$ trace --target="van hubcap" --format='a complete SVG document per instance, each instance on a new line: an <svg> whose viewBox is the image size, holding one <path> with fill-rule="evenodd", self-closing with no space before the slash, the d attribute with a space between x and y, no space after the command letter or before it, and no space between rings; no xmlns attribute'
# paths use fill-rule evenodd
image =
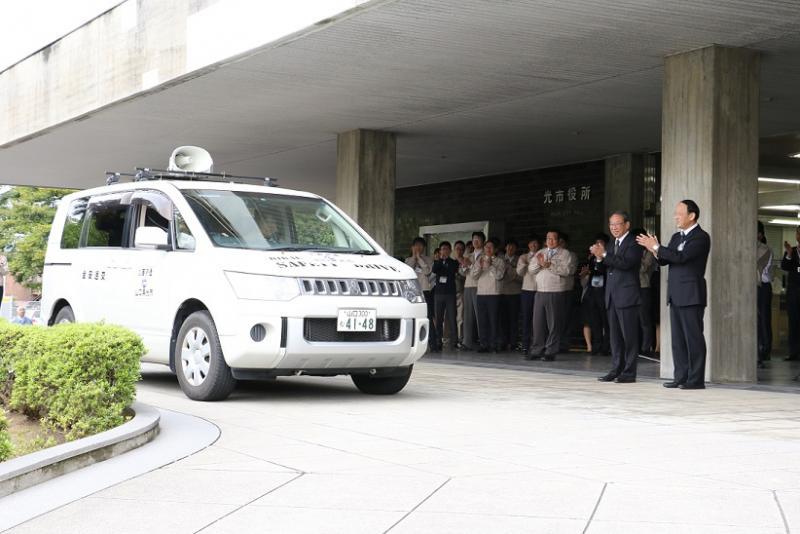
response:
<svg viewBox="0 0 800 534"><path fill-rule="evenodd" d="M200 327L194 327L187 334L183 340L181 354L182 367L185 378L192 386L200 386L206 378L210 367L210 343L207 335Z"/></svg>

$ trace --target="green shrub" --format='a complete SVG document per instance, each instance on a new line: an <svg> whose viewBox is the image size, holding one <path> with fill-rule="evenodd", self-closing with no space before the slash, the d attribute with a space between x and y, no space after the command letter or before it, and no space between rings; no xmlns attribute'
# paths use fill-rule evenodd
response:
<svg viewBox="0 0 800 534"><path fill-rule="evenodd" d="M0 404L6 403L10 398L11 387L13 379L13 370L12 360L15 346L19 338L24 334L24 330L21 326L12 324L4 320L0 319Z"/></svg>
<svg viewBox="0 0 800 534"><path fill-rule="evenodd" d="M12 447L9 433L8 432L8 425L4 410L0 407L0 462L1 462L11 457L12 453Z"/></svg>
<svg viewBox="0 0 800 534"><path fill-rule="evenodd" d="M122 327L100 324L62 324L50 328L24 327L21 334L13 332L5 337L17 336L8 350L14 375L9 406L13 409L40 419L45 427L64 432L67 439L72 440L116 427L124 422L124 411L135 398L135 383L140 379L139 362L144 352L143 343L137 335Z"/></svg>

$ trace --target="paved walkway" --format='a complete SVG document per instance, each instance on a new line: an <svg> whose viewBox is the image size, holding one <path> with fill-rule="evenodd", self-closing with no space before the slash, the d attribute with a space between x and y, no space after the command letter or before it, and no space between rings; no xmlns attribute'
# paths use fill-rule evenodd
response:
<svg viewBox="0 0 800 534"><path fill-rule="evenodd" d="M653 380L628 385L602 384L589 377L469 367L422 362L404 393L388 398L361 396L346 377L327 379L295 378L244 386L226 403L194 403L183 396L172 376L148 367L138 393L140 401L210 419L223 431L216 444L188 458L97 493L15 528L14 533L202 532L207 533L277 532L354 533L517 533L776 533L800 532L800 395L719 388L696 391L666 390Z"/></svg>

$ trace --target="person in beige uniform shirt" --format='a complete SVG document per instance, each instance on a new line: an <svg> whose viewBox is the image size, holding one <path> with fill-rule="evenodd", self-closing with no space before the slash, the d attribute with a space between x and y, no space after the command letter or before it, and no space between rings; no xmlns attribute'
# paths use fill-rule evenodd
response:
<svg viewBox="0 0 800 534"><path fill-rule="evenodd" d="M499 240L492 238L484 244L483 255L473 263L469 272L476 282L477 304L476 309L477 313L480 345L478 352L486 353L492 350L499 351L500 345L498 325L499 315L500 294L502 289L502 281L506 271L504 260L496 256L496 251L499 247Z"/></svg>
<svg viewBox="0 0 800 534"><path fill-rule="evenodd" d="M430 326L429 343L429 347L433 348L438 337L435 331L435 313L433 293L430 277L432 273L433 260L424 254L427 244L424 238L418 237L413 240L411 248L411 256L405 259L405 263L411 267L415 271L419 283L422 289L427 306L427 313Z"/></svg>
<svg viewBox="0 0 800 534"><path fill-rule="evenodd" d="M536 292L536 274L529 271L529 267L534 257L541 247L540 239L537 236L528 241L528 250L526 254L521 255L517 263L517 275L523 278L520 296L520 312L522 329L521 336L521 352L527 357L530 347L532 332L533 310Z"/></svg>
<svg viewBox="0 0 800 534"><path fill-rule="evenodd" d="M515 350L518 344L520 299L523 277L518 275L516 269L519 260L517 241L510 240L505 243L505 253L502 257L505 264L505 273L501 290L500 307L499 333L501 340L501 346L503 350Z"/></svg>
<svg viewBox="0 0 800 534"><path fill-rule="evenodd" d="M556 229L547 232L545 248L536 253L529 266L529 271L536 275L536 295L533 316L533 344L527 359L540 358L545 361L553 361L559 351L559 343L563 332L565 315L564 310L566 303L564 295L572 283L571 279L575 271L572 255L566 250L559 247L559 233Z"/></svg>
<svg viewBox="0 0 800 534"><path fill-rule="evenodd" d="M485 239L485 233L478 231L472 233L472 238L473 252L464 256L459 272L465 276L464 292L463 335L462 349L467 350L474 350L478 345L478 335L479 321L477 315L477 279L472 276L471 271L471 266L482 256Z"/></svg>

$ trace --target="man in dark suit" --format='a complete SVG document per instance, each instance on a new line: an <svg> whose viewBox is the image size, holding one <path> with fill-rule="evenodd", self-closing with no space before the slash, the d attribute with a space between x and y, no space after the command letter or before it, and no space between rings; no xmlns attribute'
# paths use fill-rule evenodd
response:
<svg viewBox="0 0 800 534"><path fill-rule="evenodd" d="M797 226L796 233L797 246L792 246L788 242L784 242L785 253L781 261L781 269L787 272L786 306L788 314L789 344L789 354L786 360L795 360L800 359L800 251L800 226Z"/></svg>
<svg viewBox="0 0 800 534"><path fill-rule="evenodd" d="M705 376L706 346L703 330L703 321L707 298L705 272L711 244L710 237L698 224L699 208L693 200L682 200L675 208L674 219L680 231L674 234L667 246L660 245L655 235L639 235L636 241L653 253L661 266L669 266L667 302L670 307L674 377L672 381L664 383L664 387L687 389L704 389Z"/></svg>
<svg viewBox="0 0 800 534"><path fill-rule="evenodd" d="M639 308L640 304L639 273L642 255L642 250L630 233L630 222L628 214L619 210L609 217L609 228L614 240L611 250L607 252L602 242L591 246L590 251L606 271L605 305L607 310L612 354L612 369L598 380L606 382L631 383L636 381L637 361L639 350Z"/></svg>

